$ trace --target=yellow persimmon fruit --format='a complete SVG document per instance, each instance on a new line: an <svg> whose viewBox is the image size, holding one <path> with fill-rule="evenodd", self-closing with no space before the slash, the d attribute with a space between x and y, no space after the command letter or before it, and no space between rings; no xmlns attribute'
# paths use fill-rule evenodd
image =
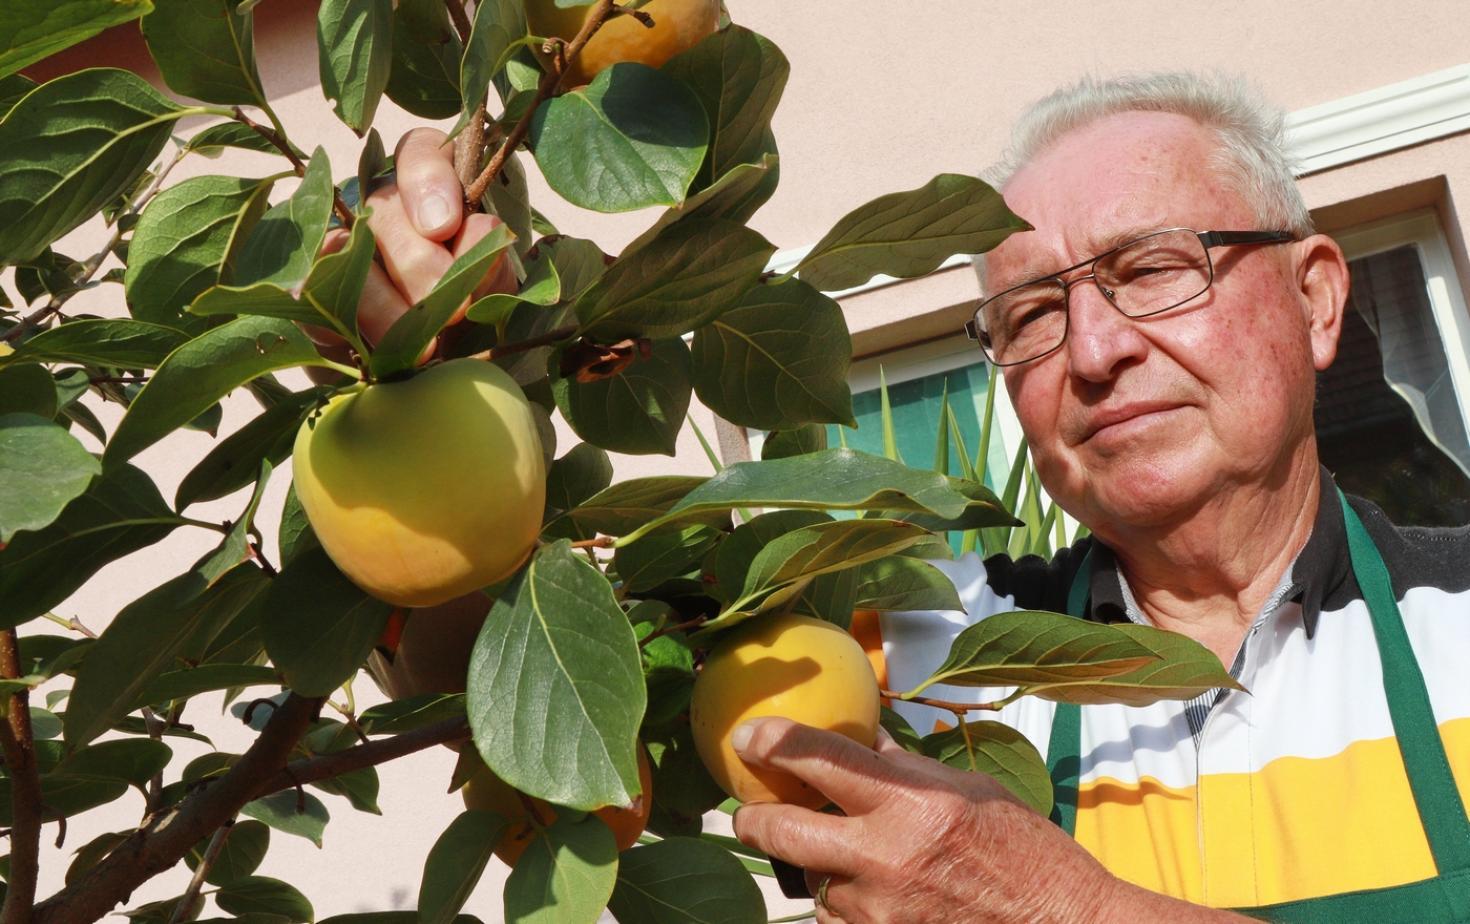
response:
<svg viewBox="0 0 1470 924"><path fill-rule="evenodd" d="M738 757L730 743L731 731L746 719L777 716L844 735L867 747L875 744L880 715L879 688L865 652L849 633L829 622L805 616L785 615L757 618L730 631L712 650L695 681L689 713L696 750L713 778L729 794L744 802L782 802L820 809L829 800L818 791L792 775L748 765Z"/></svg>
<svg viewBox="0 0 1470 924"><path fill-rule="evenodd" d="M395 700L434 694L464 693L470 658L477 636L493 602L490 597L478 590L435 606L394 610L389 627L368 660L368 671L386 695Z"/></svg>
<svg viewBox="0 0 1470 924"><path fill-rule="evenodd" d="M636 62L656 68L716 31L720 17L720 0L650 0L639 8L655 21L652 27L645 26L634 16L618 15L603 24L571 64L562 86L575 87L589 83L599 72L615 63ZM554 0L526 0L525 6L529 28L534 35L560 38L569 43L578 33L592 9L590 5L559 7Z"/></svg>
<svg viewBox="0 0 1470 924"><path fill-rule="evenodd" d="M491 363L465 358L434 365L404 381L373 384L360 391L335 396L320 413L305 421L295 441L293 467L297 496L324 550L347 576L371 595L400 606L433 606L497 582L514 572L533 552L544 510L546 472L536 420L524 395L508 373Z"/></svg>
<svg viewBox="0 0 1470 924"><path fill-rule="evenodd" d="M556 809L545 801L532 797L524 797L492 772L487 766L481 764L460 791L467 809L494 811L508 820L508 828L493 852L506 864L514 866L536 832L536 825L549 826L556 818ZM646 827L652 808L651 785L651 766L641 743L638 747L638 768L641 793L630 805L605 807L592 813L612 830L619 852L632 847ZM530 811L536 813L536 823L531 820Z"/></svg>

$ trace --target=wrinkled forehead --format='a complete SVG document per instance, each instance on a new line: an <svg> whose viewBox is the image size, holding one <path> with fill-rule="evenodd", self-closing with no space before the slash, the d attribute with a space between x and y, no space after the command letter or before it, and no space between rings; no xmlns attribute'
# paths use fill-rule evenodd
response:
<svg viewBox="0 0 1470 924"><path fill-rule="evenodd" d="M987 255L985 288L988 293L1070 266L1147 233L1169 227L1187 227L1202 230L1251 227L1251 208L1220 170L1221 146L1215 131L1187 117L1168 113L1131 112L1108 116L1063 135L1017 170L1001 189L1010 208L1033 226L1034 230L1013 235Z"/></svg>

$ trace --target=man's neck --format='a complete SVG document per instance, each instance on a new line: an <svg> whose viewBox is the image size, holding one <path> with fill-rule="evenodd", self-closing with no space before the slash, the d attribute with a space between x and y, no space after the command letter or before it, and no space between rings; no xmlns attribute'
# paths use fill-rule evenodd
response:
<svg viewBox="0 0 1470 924"><path fill-rule="evenodd" d="M1313 450L1292 461L1276 489L1266 491L1256 487L1224 491L1184 521L1162 529L1132 532L1109 542L1133 594L1144 614L1158 627L1182 633L1209 647L1229 666L1245 634L1310 535L1320 499L1320 470Z"/></svg>

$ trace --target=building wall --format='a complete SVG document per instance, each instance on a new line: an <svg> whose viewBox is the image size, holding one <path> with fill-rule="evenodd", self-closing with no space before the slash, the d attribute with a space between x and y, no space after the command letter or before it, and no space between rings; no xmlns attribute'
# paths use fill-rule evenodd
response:
<svg viewBox="0 0 1470 924"><path fill-rule="evenodd" d="M783 250L810 245L848 209L878 194L919 186L937 172L971 172L997 157L1010 121L1026 102L1079 75L1159 68L1221 68L1246 72L1284 107L1295 111L1466 63L1470 24L1459 1L1417 0L1390 6L1365 0L1243 0L1219 5L1128 1L1091 5L1049 0L1021 3L927 0L923 3L728 0L735 20L772 38L792 61L792 76L774 125L782 154L782 183L752 224ZM382 818L355 814L341 799L326 798L334 814L323 851L280 834L262 874L286 877L306 890L319 915L412 906L426 850L459 808L459 799L443 795L453 761L447 749L437 749L383 767ZM1443 223L1462 280L1467 279L1466 217L1456 203L1470 202L1470 136L1455 134L1306 177L1302 187L1325 228L1344 228L1411 208L1433 207ZM287 127L302 147L325 144L340 176L355 163L357 140L331 116L317 89L312 4L265 3L259 8L261 69ZM874 288L842 299L859 357L954 335L976 293L971 271L961 266L921 280ZM157 546L115 563L56 610L100 630L123 604L185 568L212 544L214 534L184 529ZM606 216L577 212L534 180L533 198L554 222L615 252L653 219L653 212ZM46 848L42 895L58 889L70 852L99 833L134 825L140 804L91 813L72 821L65 849ZM186 431L145 452L136 460L156 477L166 497L214 441ZM618 458L618 477L710 469L691 433L685 431L675 457ZM119 63L147 69L136 44L114 34L73 57L84 64ZM274 160L234 153L218 161L190 160L175 175L276 170ZM223 748L243 749L250 737L201 701L190 717ZM467 908L488 921L498 920L501 869L496 863ZM288 473L277 472L259 518L270 553ZM104 315L123 312L117 287L102 286L77 303ZM135 903L179 893L188 876L177 870L137 892ZM386 103L378 126L388 143L417 122ZM248 421L257 410L248 397L227 401L222 436ZM102 242L101 231L89 226L62 242L60 250L86 256ZM244 502L239 496L190 509L193 517L231 518ZM743 456L742 434L725 427L721 442L728 460ZM708 433L717 430L710 413L696 406L691 414ZM362 680L359 703L370 704L377 692ZM109 428L118 417L112 407L96 408ZM773 917L803 907L776 901ZM574 440L563 430L562 450Z"/></svg>

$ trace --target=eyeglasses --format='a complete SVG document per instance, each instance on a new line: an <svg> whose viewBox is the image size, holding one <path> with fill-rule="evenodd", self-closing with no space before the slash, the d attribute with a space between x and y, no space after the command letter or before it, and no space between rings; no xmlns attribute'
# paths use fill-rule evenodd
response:
<svg viewBox="0 0 1470 924"><path fill-rule="evenodd" d="M1153 232L1045 277L1017 285L980 302L972 320L966 322L965 331L971 339L978 341L988 360L996 366L1016 365L1043 357L1060 347L1068 334L1070 287L1089 279L1115 308L1132 319L1152 316L1187 303L1207 291L1215 278L1209 251L1218 246L1278 244L1296 239L1288 231L1218 231L1198 232L1184 227ZM1066 282L1062 275L1090 266L1091 272Z"/></svg>

